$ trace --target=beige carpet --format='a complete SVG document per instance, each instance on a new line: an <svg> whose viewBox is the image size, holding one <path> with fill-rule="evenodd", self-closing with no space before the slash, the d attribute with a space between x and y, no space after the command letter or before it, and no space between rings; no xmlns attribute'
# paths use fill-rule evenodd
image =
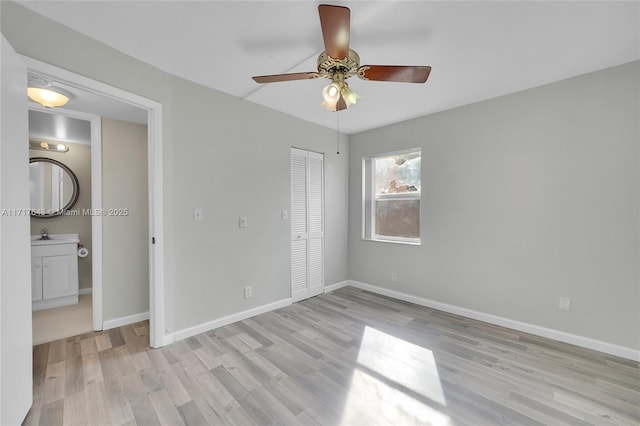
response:
<svg viewBox="0 0 640 426"><path fill-rule="evenodd" d="M37 311L33 312L33 345L54 341L92 331L92 295L80 295L78 305L70 305L58 308Z"/></svg>

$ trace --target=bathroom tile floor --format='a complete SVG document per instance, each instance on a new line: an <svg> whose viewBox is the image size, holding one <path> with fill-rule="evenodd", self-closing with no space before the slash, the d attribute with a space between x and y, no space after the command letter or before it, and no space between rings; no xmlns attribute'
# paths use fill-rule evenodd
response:
<svg viewBox="0 0 640 426"><path fill-rule="evenodd" d="M79 296L79 303L76 305L70 305L58 308L37 311L33 312L32 320L33 322L33 345L36 345L78 335L92 331L92 294Z"/></svg>

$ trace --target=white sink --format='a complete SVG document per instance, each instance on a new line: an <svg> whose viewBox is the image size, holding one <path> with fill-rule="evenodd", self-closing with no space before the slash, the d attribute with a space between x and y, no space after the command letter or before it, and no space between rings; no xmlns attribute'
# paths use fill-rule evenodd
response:
<svg viewBox="0 0 640 426"><path fill-rule="evenodd" d="M41 239L41 235L31 235L31 246L45 245L60 244L80 243L79 236L76 232L76 234L49 234L49 239L43 240Z"/></svg>

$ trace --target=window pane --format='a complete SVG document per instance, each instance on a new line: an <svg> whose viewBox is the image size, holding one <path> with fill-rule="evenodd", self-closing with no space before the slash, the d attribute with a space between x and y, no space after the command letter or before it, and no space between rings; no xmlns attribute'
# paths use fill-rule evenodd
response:
<svg viewBox="0 0 640 426"><path fill-rule="evenodd" d="M400 154L375 158L375 195L381 194L405 192L420 192L420 188L421 152L411 152Z"/></svg>
<svg viewBox="0 0 640 426"><path fill-rule="evenodd" d="M410 238L419 238L420 234L419 230L420 226L420 200L398 200L386 199L376 201L375 218L375 234L379 236Z"/></svg>

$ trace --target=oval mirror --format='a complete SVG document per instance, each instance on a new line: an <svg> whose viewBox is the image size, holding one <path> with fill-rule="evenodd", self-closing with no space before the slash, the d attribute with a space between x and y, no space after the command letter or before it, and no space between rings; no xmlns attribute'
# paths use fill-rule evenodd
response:
<svg viewBox="0 0 640 426"><path fill-rule="evenodd" d="M67 166L60 162L49 158L37 157L29 159L30 183L30 202L31 216L39 218L50 218L59 216L74 206L78 199L79 193L79 185L77 177Z"/></svg>

